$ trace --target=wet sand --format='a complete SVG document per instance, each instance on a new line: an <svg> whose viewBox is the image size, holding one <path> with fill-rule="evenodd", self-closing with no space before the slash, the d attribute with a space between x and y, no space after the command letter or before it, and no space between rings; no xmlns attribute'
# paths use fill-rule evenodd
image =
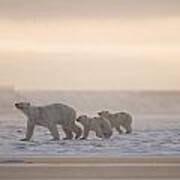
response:
<svg viewBox="0 0 180 180"><path fill-rule="evenodd" d="M141 180L150 179L180 179L180 156L148 156L143 157L138 156L134 157L86 157L81 156L77 157L65 157L53 156L45 157L41 156L37 157L27 157L0 157L0 180L14 180L25 179L32 180L69 179L132 179L143 179Z"/></svg>

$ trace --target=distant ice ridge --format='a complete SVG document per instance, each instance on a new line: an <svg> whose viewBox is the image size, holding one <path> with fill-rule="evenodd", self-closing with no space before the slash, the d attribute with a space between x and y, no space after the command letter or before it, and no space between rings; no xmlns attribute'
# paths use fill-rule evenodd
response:
<svg viewBox="0 0 180 180"><path fill-rule="evenodd" d="M100 110L104 109L108 109L114 111L127 111L131 112L136 115L141 114L160 114L160 115L164 114L169 115L180 114L180 92L176 91L34 91L18 92L20 94L30 101L36 104L47 104L55 102L62 102L73 106L80 112L89 113L93 114Z"/></svg>
<svg viewBox="0 0 180 180"><path fill-rule="evenodd" d="M75 107L79 113L88 113L94 115L97 111L101 110L106 109L113 111L128 111L135 115L154 115L152 114L161 115L163 114L168 115L180 115L180 91L15 91L13 87L5 87L0 89L0 109L1 111L6 109L11 110L13 109L14 102L21 101L28 101L32 103L37 105L41 105L53 103L63 103L68 104Z"/></svg>

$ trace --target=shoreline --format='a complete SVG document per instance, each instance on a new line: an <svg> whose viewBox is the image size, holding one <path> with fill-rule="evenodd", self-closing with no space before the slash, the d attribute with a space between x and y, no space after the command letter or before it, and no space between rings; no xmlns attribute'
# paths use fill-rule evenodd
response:
<svg viewBox="0 0 180 180"><path fill-rule="evenodd" d="M73 155L69 156L47 155L25 155L21 156L17 155L15 158L14 155L10 156L1 156L0 154L0 165L4 164L5 163L11 163L38 164L49 164L68 163L75 163L73 164L80 163L173 163L180 164L180 155L156 155L148 156L150 155L144 156L140 155L135 156L131 155L119 156L98 156L94 155L90 156L86 155L76 155L78 156Z"/></svg>
<svg viewBox="0 0 180 180"><path fill-rule="evenodd" d="M6 180L15 179L25 179L31 180L42 179L46 180L55 179L143 179L180 179L180 156L141 156L121 157L117 157L113 156L111 157L75 156L38 156L28 156L20 158L18 157L14 158L0 157L0 179Z"/></svg>

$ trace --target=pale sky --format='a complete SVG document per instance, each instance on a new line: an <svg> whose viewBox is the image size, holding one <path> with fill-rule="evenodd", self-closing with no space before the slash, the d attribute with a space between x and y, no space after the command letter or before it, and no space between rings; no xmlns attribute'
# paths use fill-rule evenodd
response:
<svg viewBox="0 0 180 180"><path fill-rule="evenodd" d="M73 0L33 0L29 1L21 0L0 0L0 85L12 85L19 89L90 89L94 90L119 89L158 89L169 90L180 89L180 0Z"/></svg>

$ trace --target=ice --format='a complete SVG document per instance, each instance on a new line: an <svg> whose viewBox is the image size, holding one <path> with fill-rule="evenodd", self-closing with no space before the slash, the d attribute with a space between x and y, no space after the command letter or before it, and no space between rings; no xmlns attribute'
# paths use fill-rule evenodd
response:
<svg viewBox="0 0 180 180"><path fill-rule="evenodd" d="M13 156L20 155L65 155L104 155L108 156L115 155L119 156L128 155L180 155L180 92L112 92L114 91L106 92L43 92L18 92L8 91L8 93L4 90L0 97L0 155L4 156L5 155ZM26 117L24 116L13 107L13 102L25 99L36 105L42 105L55 102L59 102L71 105L78 111L78 114L85 114L93 116L100 110L107 109L114 111L126 110L133 115L133 133L119 135L115 130L111 139L104 140L98 139L92 132L87 140L69 140L51 141L51 136L48 130L42 127L36 127L32 140L29 142L23 142L19 140L25 137L24 136L26 131ZM61 139L65 136L60 126L59 128ZM3 108L4 104L6 108Z"/></svg>
<svg viewBox="0 0 180 180"><path fill-rule="evenodd" d="M136 130L131 134L126 134L120 135L115 132L111 139L103 140L96 138L92 132L87 140L67 140L51 141L51 136L45 128L37 128L34 134L33 139L29 142L23 142L19 140L24 136L25 130L23 127L13 126L5 126L0 128L0 155L56 155L110 155L108 156L115 155L171 155L180 155L180 134L179 129L166 129L160 131L158 130Z"/></svg>

